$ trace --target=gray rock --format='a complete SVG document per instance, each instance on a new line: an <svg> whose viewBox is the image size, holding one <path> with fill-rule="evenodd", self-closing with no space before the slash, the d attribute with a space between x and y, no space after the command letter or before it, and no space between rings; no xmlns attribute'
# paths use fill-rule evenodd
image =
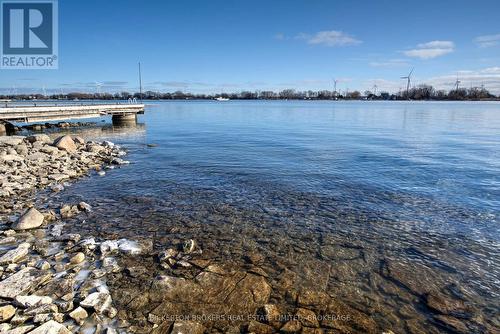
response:
<svg viewBox="0 0 500 334"><path fill-rule="evenodd" d="M7 253L0 257L0 264L4 265L2 264L16 263L28 255L31 244L27 243L20 243L18 247L7 252Z"/></svg>
<svg viewBox="0 0 500 334"><path fill-rule="evenodd" d="M67 135L66 135L56 139L53 144L56 147L61 150L63 150L71 153L76 151L77 149L76 145L71 136Z"/></svg>
<svg viewBox="0 0 500 334"><path fill-rule="evenodd" d="M11 305L0 306L0 322L3 322L7 321L13 317L16 311L16 309Z"/></svg>
<svg viewBox="0 0 500 334"><path fill-rule="evenodd" d="M79 252L70 258L70 263L73 264L78 264L82 263L85 259L85 254L81 252Z"/></svg>
<svg viewBox="0 0 500 334"><path fill-rule="evenodd" d="M90 212L92 211L92 207L87 203L82 201L78 205L78 207L81 211Z"/></svg>
<svg viewBox="0 0 500 334"><path fill-rule="evenodd" d="M2 144L12 146L16 146L22 143L23 142L25 137L23 136L0 136L0 144Z"/></svg>
<svg viewBox="0 0 500 334"><path fill-rule="evenodd" d="M174 324L172 329L170 333L173 334L184 334L188 333L193 334L203 334L205 329L204 326L197 322L193 321L176 321Z"/></svg>
<svg viewBox="0 0 500 334"><path fill-rule="evenodd" d="M51 320L36 328L36 329L30 332L30 334L71 334L71 332L63 325L53 320Z"/></svg>
<svg viewBox="0 0 500 334"><path fill-rule="evenodd" d="M40 213L37 209L33 208L31 208L23 214L19 219L17 223L16 223L11 227L15 230L23 230L36 228L42 225L44 220L44 215Z"/></svg>
<svg viewBox="0 0 500 334"><path fill-rule="evenodd" d="M80 307L76 308L76 309L69 313L69 316L75 320L78 324L82 324L84 320L88 317L88 313L87 312L84 308Z"/></svg>
<svg viewBox="0 0 500 334"><path fill-rule="evenodd" d="M15 297L15 304L21 306L19 307L28 308L35 306L47 304L51 304L53 302L52 298L48 296L26 295L20 295Z"/></svg>
<svg viewBox="0 0 500 334"><path fill-rule="evenodd" d="M29 142L33 143L35 142L50 143L51 141L51 140L49 136L44 134L36 134L34 135L29 136L26 138Z"/></svg>
<svg viewBox="0 0 500 334"><path fill-rule="evenodd" d="M31 267L24 268L0 282L0 297L4 298L8 298L12 299L20 295L26 295L30 291L34 289L38 285L46 281L51 275L43 271Z"/></svg>
<svg viewBox="0 0 500 334"><path fill-rule="evenodd" d="M38 305L38 304L33 306L26 309L23 314L27 316L34 316L39 314L56 313L58 312L58 308L56 305L52 304L42 304Z"/></svg>
<svg viewBox="0 0 500 334"><path fill-rule="evenodd" d="M106 292L96 292L89 294L82 302L81 300L80 306L84 307L85 308L93 308L97 313L101 313L103 312L110 307L111 307L112 300L110 295Z"/></svg>

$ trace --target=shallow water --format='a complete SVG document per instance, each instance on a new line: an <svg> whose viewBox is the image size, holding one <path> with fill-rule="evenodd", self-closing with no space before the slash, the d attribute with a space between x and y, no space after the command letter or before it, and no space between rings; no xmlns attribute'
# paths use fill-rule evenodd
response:
<svg viewBox="0 0 500 334"><path fill-rule="evenodd" d="M218 259L242 264L246 254L256 252L266 259L263 267L277 289L282 285L284 273L290 273L295 288L307 287L332 291L358 309L370 314L382 326L403 330L407 329L401 318L428 321L428 311L406 293L421 295L429 289L462 296L485 318L496 317L500 287L500 232L498 218L500 203L500 103L414 102L233 102L181 102L149 103L136 128L100 127L83 131L87 138L111 140L129 149L129 166L107 172L106 176L89 178L75 184L51 200L63 202L83 199L95 207L85 224L68 225L71 230L121 238L154 238L156 248L162 249L188 237L197 240L205 252ZM393 276L385 274L386 267L400 266L406 288L394 294L389 291ZM397 312L405 305L412 306L403 315Z"/></svg>

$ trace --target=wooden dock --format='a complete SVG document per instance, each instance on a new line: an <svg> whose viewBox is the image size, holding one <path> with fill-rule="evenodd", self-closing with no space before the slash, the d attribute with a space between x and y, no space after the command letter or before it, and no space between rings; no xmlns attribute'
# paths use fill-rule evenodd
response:
<svg viewBox="0 0 500 334"><path fill-rule="evenodd" d="M25 122L29 123L34 122L58 121L75 119L92 118L106 116L113 116L113 122L128 121L136 118L136 114L143 114L145 109L145 104L84 104L82 105L62 104L60 105L52 105L12 106L0 107L0 121L11 122Z"/></svg>

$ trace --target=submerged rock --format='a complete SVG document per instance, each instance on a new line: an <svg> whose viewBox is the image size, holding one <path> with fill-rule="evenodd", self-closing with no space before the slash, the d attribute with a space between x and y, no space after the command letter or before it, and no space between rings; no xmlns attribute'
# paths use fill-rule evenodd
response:
<svg viewBox="0 0 500 334"><path fill-rule="evenodd" d="M12 227L15 230L22 230L31 229L39 227L43 224L44 219L44 215L41 213L35 208L30 208L30 209L26 211Z"/></svg>
<svg viewBox="0 0 500 334"><path fill-rule="evenodd" d="M171 334L188 334L186 333L195 334L203 334L205 329L205 327L199 323L194 321L176 321L173 325L172 329L170 333Z"/></svg>

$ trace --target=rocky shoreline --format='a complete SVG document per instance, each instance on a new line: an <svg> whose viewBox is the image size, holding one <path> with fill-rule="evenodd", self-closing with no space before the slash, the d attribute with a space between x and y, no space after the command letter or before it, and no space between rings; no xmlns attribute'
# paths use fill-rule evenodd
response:
<svg viewBox="0 0 500 334"><path fill-rule="evenodd" d="M92 206L84 202L40 211L34 207L27 208L38 190L48 188L55 192L63 190L67 181L87 175L92 171L104 176L104 169L129 163L119 157L127 154L111 142L87 142L79 137L62 136L53 141L46 135L0 137L0 166L1 174L0 211L2 215L0 247L0 333L68 333L89 330L96 333L116 333L116 312L104 276L109 272L119 270L115 258L109 254L120 253L138 255L141 251L140 244L127 240L116 240L97 242L91 237L83 239L79 234L62 234L63 219L90 211ZM24 210L20 217L15 216Z"/></svg>

